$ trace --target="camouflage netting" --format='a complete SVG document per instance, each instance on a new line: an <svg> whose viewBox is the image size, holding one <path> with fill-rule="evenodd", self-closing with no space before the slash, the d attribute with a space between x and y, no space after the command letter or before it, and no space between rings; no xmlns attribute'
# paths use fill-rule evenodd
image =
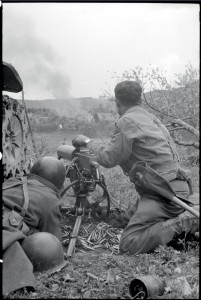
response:
<svg viewBox="0 0 201 300"><path fill-rule="evenodd" d="M26 159L26 155L28 142L28 127L24 107L16 100L11 98L6 95L3 95L2 100L2 137L3 159L3 175L4 179L12 177L19 176L23 175L27 173L29 168L29 163Z"/></svg>

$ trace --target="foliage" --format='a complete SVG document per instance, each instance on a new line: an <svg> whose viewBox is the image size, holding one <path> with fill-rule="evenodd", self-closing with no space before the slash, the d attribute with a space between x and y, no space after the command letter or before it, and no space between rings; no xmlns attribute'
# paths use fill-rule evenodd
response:
<svg viewBox="0 0 201 300"><path fill-rule="evenodd" d="M90 111L91 114L94 115L97 113L108 113L108 112L116 114L114 113L116 113L116 109L113 101L108 101L105 103L100 103L97 107L93 107Z"/></svg>
<svg viewBox="0 0 201 300"><path fill-rule="evenodd" d="M34 128L37 132L51 132L57 130L58 126L59 125L55 122L51 122L53 123L39 124L35 125Z"/></svg>
<svg viewBox="0 0 201 300"><path fill-rule="evenodd" d="M97 134L97 127L94 123L93 126L90 124L85 124L87 125L81 128L79 132L82 134L87 136L91 138L95 138Z"/></svg>
<svg viewBox="0 0 201 300"><path fill-rule="evenodd" d="M32 160L33 163L37 158L45 156L52 156L52 155L55 151L55 147L51 147L46 140L42 137L36 132L34 132L33 135L33 140L32 145L34 141L36 150L34 152L33 145L32 146L32 148L29 144L29 149L30 149L27 155L28 155L28 158ZM31 136L29 136L29 140L31 140Z"/></svg>
<svg viewBox="0 0 201 300"><path fill-rule="evenodd" d="M38 114L36 115L48 116L48 114L51 110L47 108L33 108L29 107L31 108L27 108L27 113L37 114L36 113Z"/></svg>
<svg viewBox="0 0 201 300"><path fill-rule="evenodd" d="M60 118L57 112L52 110L51 110L49 114L48 115L48 123L50 123L55 122L60 120Z"/></svg>
<svg viewBox="0 0 201 300"><path fill-rule="evenodd" d="M28 108L27 110L31 126L36 131L48 132L55 131L58 127L60 120L60 118L56 111L45 108Z"/></svg>
<svg viewBox="0 0 201 300"><path fill-rule="evenodd" d="M190 124L196 128L198 128L199 124L198 120L199 106L199 93L200 75L198 70L194 68L193 68L191 64L187 64L185 71L183 74L177 74L177 78L175 82L175 84L179 87L184 87L185 91L185 92L181 98L180 106L183 107L184 112L183 113L184 115L197 116L197 119L195 116L193 119L193 117L189 119L189 124ZM181 92L179 88L178 90L180 92Z"/></svg>

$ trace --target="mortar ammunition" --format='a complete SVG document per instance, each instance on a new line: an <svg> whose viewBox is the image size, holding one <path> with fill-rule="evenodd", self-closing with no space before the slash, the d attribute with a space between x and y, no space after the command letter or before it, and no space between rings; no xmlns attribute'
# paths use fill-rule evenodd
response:
<svg viewBox="0 0 201 300"><path fill-rule="evenodd" d="M129 288L130 295L136 299L146 299L152 297L153 297L154 300L154 296L158 295L162 295L164 293L164 289L165 285L164 281L155 275L146 275L148 276L143 276L139 278L137 278L131 281Z"/></svg>

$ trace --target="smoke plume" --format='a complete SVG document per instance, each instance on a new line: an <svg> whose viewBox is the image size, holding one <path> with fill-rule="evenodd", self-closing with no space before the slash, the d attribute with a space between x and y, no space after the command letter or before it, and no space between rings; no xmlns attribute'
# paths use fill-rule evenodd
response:
<svg viewBox="0 0 201 300"><path fill-rule="evenodd" d="M16 15L10 10L5 13L3 9L3 61L10 63L15 67L23 81L25 92L25 97L29 99L31 94L34 99L42 99L43 95L49 95L50 98L59 99L66 99L73 96L70 95L70 79L66 71L63 67L64 61L48 42L37 37L34 26L29 18L25 15Z"/></svg>

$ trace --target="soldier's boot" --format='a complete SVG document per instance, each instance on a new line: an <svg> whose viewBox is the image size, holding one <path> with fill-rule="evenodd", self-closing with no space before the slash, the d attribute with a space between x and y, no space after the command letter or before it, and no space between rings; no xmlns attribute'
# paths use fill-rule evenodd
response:
<svg viewBox="0 0 201 300"><path fill-rule="evenodd" d="M163 244L167 244L171 241L176 237L184 233L194 234L199 231L199 218L193 215L190 212L186 211L182 213L175 218L167 220L168 221L163 222L162 226L163 236ZM197 205L193 207L195 210L199 211L199 205Z"/></svg>

